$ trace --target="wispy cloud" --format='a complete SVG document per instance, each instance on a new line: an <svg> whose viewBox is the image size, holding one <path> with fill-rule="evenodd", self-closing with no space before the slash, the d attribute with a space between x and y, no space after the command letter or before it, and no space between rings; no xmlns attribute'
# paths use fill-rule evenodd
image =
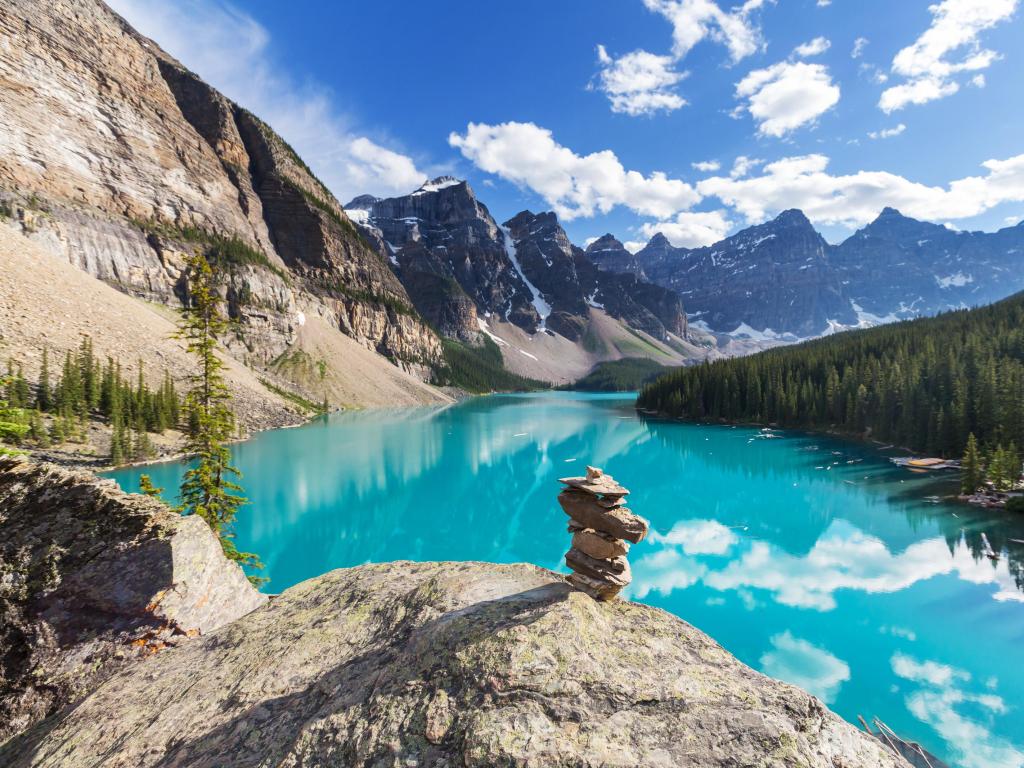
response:
<svg viewBox="0 0 1024 768"><path fill-rule="evenodd" d="M598 46L599 71L596 88L607 95L613 112L637 116L677 110L688 103L675 91L675 87L687 74L676 67L698 43L707 39L726 46L733 64L758 51L763 44L759 27L751 15L765 4L765 0L748 0L738 7L725 11L713 0L644 0L645 7L666 19L673 27L671 54L657 54L644 50L636 50L618 57L612 56L602 44Z"/></svg>
<svg viewBox="0 0 1024 768"><path fill-rule="evenodd" d="M897 136L903 133L906 129L906 125L901 123L894 127L875 131L868 132L868 137L875 140L889 138Z"/></svg>
<svg viewBox="0 0 1024 768"><path fill-rule="evenodd" d="M944 0L929 7L933 18L930 26L915 42L899 51L892 62L892 73L905 78L904 82L886 89L880 97L879 106L887 114L911 104L922 104L954 94L961 88L956 75L966 72L976 72L987 68L1001 57L997 51L981 47L980 39L981 33L1009 19L1017 9L1019 0Z"/></svg>
<svg viewBox="0 0 1024 768"><path fill-rule="evenodd" d="M409 156L388 148L360 134L352 127L350 118L337 106L333 93L324 86L288 76L284 62L274 54L270 32L240 8L217 0L182 0L172 3L161 0L109 0L110 6L137 28L223 93L260 116L282 134L342 202L359 193L388 194L404 193L416 188L427 176Z"/></svg>

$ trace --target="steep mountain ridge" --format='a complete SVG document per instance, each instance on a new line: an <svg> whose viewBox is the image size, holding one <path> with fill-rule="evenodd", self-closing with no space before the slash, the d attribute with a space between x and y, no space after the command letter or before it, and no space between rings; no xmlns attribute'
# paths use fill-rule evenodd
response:
<svg viewBox="0 0 1024 768"><path fill-rule="evenodd" d="M1024 287L1024 224L1006 228L994 233L955 231L943 226L912 219L886 207L875 220L838 245L828 245L800 210L787 210L771 221L748 228L713 245L700 248L676 248L660 233L631 258L606 236L593 244L595 261L604 269L625 273L641 272L653 282L673 289L683 297L692 320L716 332L763 342L793 341L851 327L861 327L995 301Z"/></svg>
<svg viewBox="0 0 1024 768"><path fill-rule="evenodd" d="M630 351L634 354L651 355L671 365L702 356L707 351L688 344L686 316L678 294L633 275L622 275L598 269L586 252L572 244L553 213L523 211L500 226L465 181L445 175L429 181L407 196L383 199L362 195L347 203L346 212L400 278L418 311L445 336L477 345L485 334L500 343L507 365L521 374L541 378L552 375L560 382L579 375L578 365L590 366L601 359L616 359L624 353L612 338L620 334L601 321L594 321L595 310L620 323L622 335L641 332L657 343ZM562 372L541 357L568 358L579 360ZM522 356L542 364L522 368ZM572 353L564 341L579 348Z"/></svg>
<svg viewBox="0 0 1024 768"><path fill-rule="evenodd" d="M0 201L8 222L57 256L129 294L174 306L184 294L183 255L202 248L216 268L235 333L227 342L233 355L251 364L271 366L291 348L306 318L312 316L423 379L441 358L440 339L420 320L404 287L348 219L340 205L288 145L263 122L214 90L97 0L60 0L42 5L26 0L15 0L0 7L0 33L12 43L0 49Z"/></svg>

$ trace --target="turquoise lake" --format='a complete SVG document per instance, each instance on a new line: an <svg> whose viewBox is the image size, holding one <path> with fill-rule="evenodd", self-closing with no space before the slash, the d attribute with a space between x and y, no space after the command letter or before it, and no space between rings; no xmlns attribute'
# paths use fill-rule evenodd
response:
<svg viewBox="0 0 1024 768"><path fill-rule="evenodd" d="M809 689L849 721L877 716L906 738L915 739L952 764L966 768L1020 768L1024 763L1024 520L940 500L956 490L952 479L912 473L891 465L877 448L793 432L760 440L757 430L639 419L630 396L545 393L476 398L451 407L343 413L298 428L265 433L232 448L250 503L239 516L238 546L263 558L272 593L334 568L397 559L527 562L563 571L567 520L556 502L560 476L583 474L586 464L599 465L632 491L629 508L651 520L652 536L631 550L634 582L626 593L630 598L666 609L705 631L751 667ZM111 473L125 489L137 490L139 474L147 472L159 487L177 488L184 465L162 464ZM1002 555L995 563L982 555L982 531Z"/></svg>

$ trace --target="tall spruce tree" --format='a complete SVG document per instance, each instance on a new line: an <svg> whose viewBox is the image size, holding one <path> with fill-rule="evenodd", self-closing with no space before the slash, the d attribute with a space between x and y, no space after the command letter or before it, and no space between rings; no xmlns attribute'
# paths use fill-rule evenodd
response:
<svg viewBox="0 0 1024 768"><path fill-rule="evenodd" d="M984 479L984 472L981 462L980 454L975 436L972 432L968 437L966 450L962 462L962 473L961 490L965 495L973 494L981 486Z"/></svg>
<svg viewBox="0 0 1024 768"><path fill-rule="evenodd" d="M200 515L217 534L225 554L231 560L259 569L263 567L256 554L240 552L234 542L234 524L239 508L247 502L237 481L241 479L240 471L232 465L227 443L235 428L234 416L229 406L231 397L222 374L223 364L216 353L217 337L227 329L227 322L220 313L211 268L205 257L197 252L187 259L189 297L181 316L177 337L185 340L187 350L197 363L198 372L190 377L191 386L184 399L190 426L186 436L186 451L196 462L184 475L180 488L181 513ZM265 579L249 576L250 581L261 584Z"/></svg>

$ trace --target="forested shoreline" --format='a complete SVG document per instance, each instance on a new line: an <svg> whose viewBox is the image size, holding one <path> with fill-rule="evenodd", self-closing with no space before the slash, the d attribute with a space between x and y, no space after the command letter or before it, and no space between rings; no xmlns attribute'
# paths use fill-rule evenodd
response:
<svg viewBox="0 0 1024 768"><path fill-rule="evenodd" d="M949 312L938 316L842 334L744 357L714 362L675 371L642 388L637 407L678 418L701 421L745 422L824 431L871 438L944 457L962 457L971 434L984 452L1024 445L1024 292L987 307Z"/></svg>

